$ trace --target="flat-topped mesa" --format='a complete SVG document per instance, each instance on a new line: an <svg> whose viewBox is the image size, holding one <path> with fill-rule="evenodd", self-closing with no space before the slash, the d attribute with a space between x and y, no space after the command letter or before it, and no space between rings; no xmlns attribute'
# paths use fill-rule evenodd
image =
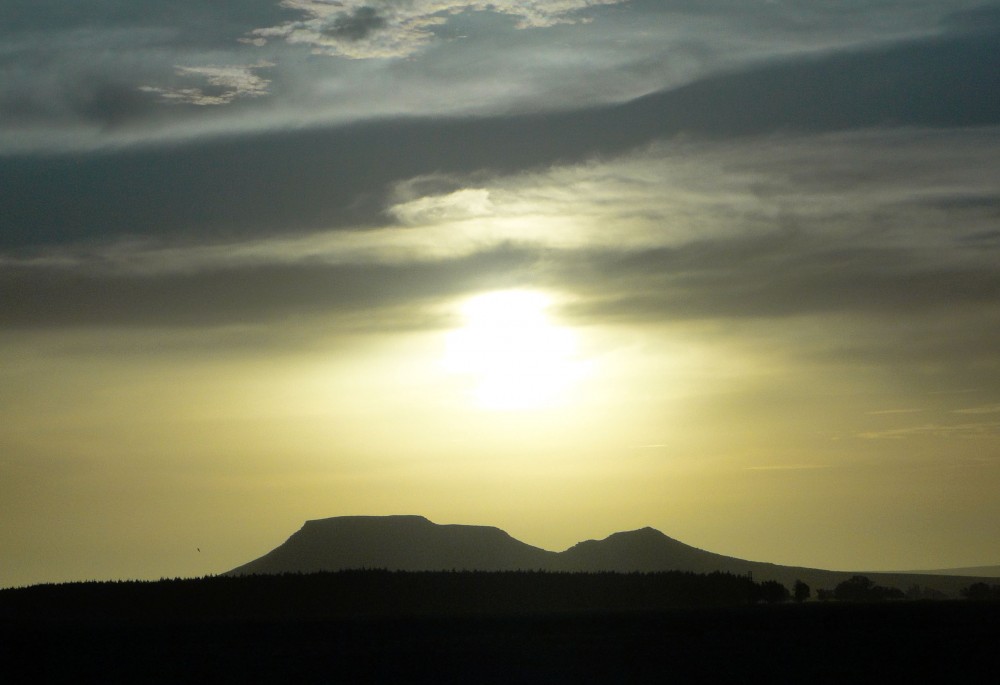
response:
<svg viewBox="0 0 1000 685"><path fill-rule="evenodd" d="M496 527L461 525L438 525L421 516L346 516L308 521L284 543L267 554L228 573L237 575L327 571L367 568L410 571L543 569L549 566L549 560L554 553L522 543Z"/></svg>

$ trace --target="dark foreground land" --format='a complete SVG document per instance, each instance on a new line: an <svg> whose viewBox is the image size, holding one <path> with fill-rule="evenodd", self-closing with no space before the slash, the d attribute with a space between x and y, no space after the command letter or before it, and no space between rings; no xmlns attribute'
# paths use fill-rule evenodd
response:
<svg viewBox="0 0 1000 685"><path fill-rule="evenodd" d="M0 671L4 682L130 682L477 683L780 682L813 683L893 682L906 677L913 683L995 683L1000 642L1000 603L961 601L900 601L865 604L831 602L764 604L719 599L689 574L635 576L556 574L390 574L373 572L258 579L210 579L148 583L86 583L0 591ZM734 580L718 577L716 588L737 587ZM704 592L685 598L683 590Z"/></svg>

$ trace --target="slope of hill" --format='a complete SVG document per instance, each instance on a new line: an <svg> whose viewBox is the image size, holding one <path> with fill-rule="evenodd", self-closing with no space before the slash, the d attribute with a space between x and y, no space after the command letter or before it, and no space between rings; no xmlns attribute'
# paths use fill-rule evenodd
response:
<svg viewBox="0 0 1000 685"><path fill-rule="evenodd" d="M633 531L615 533L602 540L587 540L558 553L537 548L517 540L496 527L458 525L438 525L421 516L348 516L309 521L278 548L255 560L229 571L226 575L301 573L367 568L408 571L479 570L487 571L532 570L575 572L649 572L677 570L698 573L724 572L739 575L750 575L757 581L774 580L790 588L800 579L814 590L831 588L859 573L777 565L725 556L689 546L649 527ZM915 573L865 573L875 584L907 590L917 587L956 597L961 589L978 580L989 581L989 575Z"/></svg>

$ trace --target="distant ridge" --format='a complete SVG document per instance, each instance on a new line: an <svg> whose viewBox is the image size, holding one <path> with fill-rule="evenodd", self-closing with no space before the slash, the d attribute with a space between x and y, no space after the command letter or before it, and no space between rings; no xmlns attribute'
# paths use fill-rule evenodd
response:
<svg viewBox="0 0 1000 685"><path fill-rule="evenodd" d="M909 571L908 573L936 575L948 575L968 577L986 578L1000 578L1000 565L994 566L985 566L965 567L931 570Z"/></svg>
<svg viewBox="0 0 1000 685"><path fill-rule="evenodd" d="M829 589L859 573L777 565L716 554L684 544L650 527L613 534L604 539L583 541L562 552L548 551L516 540L501 529L487 526L435 524L423 516L401 515L393 516L344 516L308 521L284 543L259 558L235 568L223 575L306 573L352 569L381 569L401 571L488 571L533 570L560 572L635 572L680 571L699 573L724 572L739 575L752 575L755 581L774 580L790 588L799 579L815 589ZM955 597L972 579L990 581L990 575L975 576L961 573L906 572L902 573L863 573L878 584L907 590L917 585Z"/></svg>

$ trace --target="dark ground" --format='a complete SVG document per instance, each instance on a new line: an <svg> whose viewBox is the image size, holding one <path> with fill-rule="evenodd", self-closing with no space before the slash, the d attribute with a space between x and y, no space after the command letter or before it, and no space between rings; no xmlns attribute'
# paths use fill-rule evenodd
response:
<svg viewBox="0 0 1000 685"><path fill-rule="evenodd" d="M659 609L535 611L513 602L510 610L458 608L438 613L401 608L398 612L294 612L254 611L254 597L242 595L239 611L200 610L173 597L176 612L142 599L153 592L141 584L125 584L115 593L114 588L80 585L0 592L0 680L10 683L86 682L479 683L725 683L734 682L855 683L859 682L962 683L996 682L1000 627L1000 603L957 601L901 601L867 604L811 602L804 604L680 607ZM88 604L95 596L106 603L109 591L123 602L100 612ZM74 604L72 597L91 593L91 599ZM49 602L54 599L67 608L63 612ZM256 593L263 586L247 585ZM189 588L221 587L203 584Z"/></svg>

